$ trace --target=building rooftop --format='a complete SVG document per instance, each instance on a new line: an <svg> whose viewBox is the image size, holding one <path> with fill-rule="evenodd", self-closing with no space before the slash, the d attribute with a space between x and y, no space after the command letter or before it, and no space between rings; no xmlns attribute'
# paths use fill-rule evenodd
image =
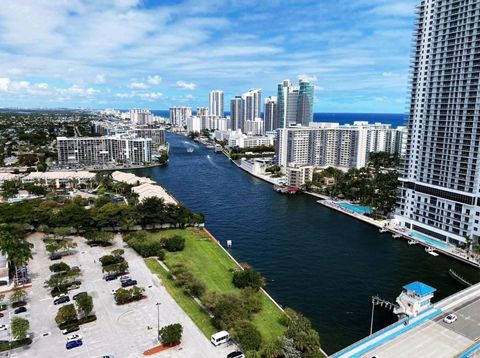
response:
<svg viewBox="0 0 480 358"><path fill-rule="evenodd" d="M436 291L436 289L430 286L418 281L416 281L411 283L404 286L403 287L404 289L408 291L412 291L418 295L419 296L425 296L431 294Z"/></svg>
<svg viewBox="0 0 480 358"><path fill-rule="evenodd" d="M132 192L138 194L139 198L138 198L141 203L144 199L153 197L162 198L166 204L171 204L178 205L177 201L160 186L159 185L155 185L148 183L143 184L132 188Z"/></svg>
<svg viewBox="0 0 480 358"><path fill-rule="evenodd" d="M33 172L29 174L22 179L29 180L42 179L46 180L65 179L91 179L95 177L95 173L90 172L86 171L54 171L50 172Z"/></svg>
<svg viewBox="0 0 480 358"><path fill-rule="evenodd" d="M149 183L150 184L155 184L155 181L145 177L141 177L134 175L136 174L122 172L120 171L114 171L112 174L112 178L114 181L121 182L132 185Z"/></svg>

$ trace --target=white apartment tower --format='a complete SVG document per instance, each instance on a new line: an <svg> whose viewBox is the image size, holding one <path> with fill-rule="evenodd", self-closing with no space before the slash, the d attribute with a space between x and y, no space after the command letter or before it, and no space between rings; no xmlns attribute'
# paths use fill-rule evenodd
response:
<svg viewBox="0 0 480 358"><path fill-rule="evenodd" d="M480 230L480 166L478 155L480 148L479 114L480 108L479 78L480 74L480 39L479 32L480 0L449 1L423 0L417 8L418 16L414 38L414 52L412 56L412 79L406 155L401 181L401 192L395 217L398 224L448 242L456 244L463 242L469 237L478 242Z"/></svg>
<svg viewBox="0 0 480 358"><path fill-rule="evenodd" d="M257 118L260 118L261 108L262 103L261 102L261 89L252 89L242 95L243 103L243 110L244 116L243 121L249 120L253 121Z"/></svg>
<svg viewBox="0 0 480 358"><path fill-rule="evenodd" d="M223 91L219 90L214 90L209 93L209 114L213 116L224 117L224 95Z"/></svg>
<svg viewBox="0 0 480 358"><path fill-rule="evenodd" d="M278 112L278 127L274 129L281 128L286 128L290 125L296 123L297 119L297 107L299 91L299 87L292 85L291 80L285 80L280 84L278 84L277 100Z"/></svg>
<svg viewBox="0 0 480 358"><path fill-rule="evenodd" d="M182 127L186 126L187 120L188 118L192 116L192 108L190 107L171 107L169 111L170 113L170 122L172 126L177 127Z"/></svg>

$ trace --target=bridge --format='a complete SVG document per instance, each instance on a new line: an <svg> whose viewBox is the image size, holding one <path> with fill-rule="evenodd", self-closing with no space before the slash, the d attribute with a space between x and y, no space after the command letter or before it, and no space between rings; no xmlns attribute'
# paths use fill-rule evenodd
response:
<svg viewBox="0 0 480 358"><path fill-rule="evenodd" d="M480 283L467 288L436 303L413 318L405 318L345 348L330 357L334 358L361 357L387 357L391 358L410 357L467 358L480 356ZM452 312L458 317L457 321L450 324L443 322L443 318Z"/></svg>

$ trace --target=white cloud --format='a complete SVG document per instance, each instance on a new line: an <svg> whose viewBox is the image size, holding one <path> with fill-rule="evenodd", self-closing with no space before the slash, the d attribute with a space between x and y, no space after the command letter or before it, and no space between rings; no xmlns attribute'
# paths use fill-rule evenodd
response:
<svg viewBox="0 0 480 358"><path fill-rule="evenodd" d="M159 75L155 75L153 76L149 76L147 77L147 81L150 85L154 85L155 86L160 84L162 80L162 79Z"/></svg>
<svg viewBox="0 0 480 358"><path fill-rule="evenodd" d="M395 74L392 72L383 72L382 75L384 77L393 77Z"/></svg>
<svg viewBox="0 0 480 358"><path fill-rule="evenodd" d="M324 87L316 85L314 85L314 90L317 91L324 91L325 89Z"/></svg>
<svg viewBox="0 0 480 358"><path fill-rule="evenodd" d="M11 81L9 78L0 78L0 91L8 91Z"/></svg>
<svg viewBox="0 0 480 358"><path fill-rule="evenodd" d="M7 74L14 76L18 76L22 74L23 73L20 69L16 67L13 67L7 70Z"/></svg>
<svg viewBox="0 0 480 358"><path fill-rule="evenodd" d="M318 80L316 76L314 75L300 74L302 75L298 75L298 79L310 82L316 82Z"/></svg>
<svg viewBox="0 0 480 358"><path fill-rule="evenodd" d="M38 89L43 90L47 90L49 87L50 86L46 83L40 83L36 85Z"/></svg>
<svg viewBox="0 0 480 358"><path fill-rule="evenodd" d="M132 89L148 89L149 87L148 85L142 82L131 82L129 87Z"/></svg>
<svg viewBox="0 0 480 358"><path fill-rule="evenodd" d="M191 82L179 81L176 82L176 87L181 89L188 90L195 90L196 86L196 84Z"/></svg>
<svg viewBox="0 0 480 358"><path fill-rule="evenodd" d="M98 84L104 84L106 81L106 76L103 74L97 74L95 78L95 82Z"/></svg>

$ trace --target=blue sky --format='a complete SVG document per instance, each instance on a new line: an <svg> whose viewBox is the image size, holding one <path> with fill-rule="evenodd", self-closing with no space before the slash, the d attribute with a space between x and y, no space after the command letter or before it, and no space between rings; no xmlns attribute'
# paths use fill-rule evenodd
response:
<svg viewBox="0 0 480 358"><path fill-rule="evenodd" d="M208 106L208 91L215 89L225 90L226 110L230 98L251 88L262 88L264 96L275 95L276 84L285 79L309 78L315 85L315 112L353 112L404 113L408 87L408 69L416 0L229 0L156 1L126 0L2 0L0 8L0 107L134 108L165 109L172 105Z"/></svg>

